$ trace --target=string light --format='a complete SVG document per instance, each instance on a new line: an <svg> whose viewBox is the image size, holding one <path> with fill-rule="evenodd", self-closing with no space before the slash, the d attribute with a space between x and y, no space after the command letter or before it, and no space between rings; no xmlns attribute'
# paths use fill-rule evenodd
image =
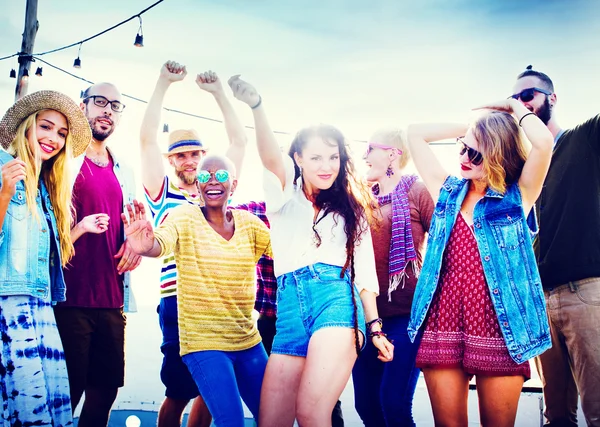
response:
<svg viewBox="0 0 600 427"><path fill-rule="evenodd" d="M223 120L199 115L171 108L163 107L164 110L170 113L174 113L184 115L198 119L220 123L223 123ZM40 58L34 58L38 61L42 62L50 67L66 74L74 78L91 85L95 83L82 77L78 76L48 62ZM147 104L148 101L123 93L123 97ZM430 145L455 145L454 141L450 142L440 142L430 143ZM273 133L283 135L292 135L292 132L273 130ZM169 127L167 123L163 123L163 132L169 132ZM353 139L353 141L361 143L366 143L366 140ZM80 98L83 98L84 92L83 89L80 93ZM248 129L254 129L254 126L243 126Z"/></svg>
<svg viewBox="0 0 600 427"><path fill-rule="evenodd" d="M29 76L29 73L27 68L26 67L23 71L23 76L22 76L24 80L27 80Z"/></svg>
<svg viewBox="0 0 600 427"><path fill-rule="evenodd" d="M134 46L139 47L143 47L143 35L142 20L141 15L138 15L139 21L139 28L136 37L135 36Z"/></svg>
<svg viewBox="0 0 600 427"><path fill-rule="evenodd" d="M10 73L9 77L10 75L10 78L16 78L16 73L15 69L11 69Z"/></svg>
<svg viewBox="0 0 600 427"><path fill-rule="evenodd" d="M81 48L83 43L80 43L77 57L74 61L73 66L74 68L79 69L81 68L81 63L80 56Z"/></svg>
<svg viewBox="0 0 600 427"><path fill-rule="evenodd" d="M35 74L37 76L42 77L42 67L37 67Z"/></svg>

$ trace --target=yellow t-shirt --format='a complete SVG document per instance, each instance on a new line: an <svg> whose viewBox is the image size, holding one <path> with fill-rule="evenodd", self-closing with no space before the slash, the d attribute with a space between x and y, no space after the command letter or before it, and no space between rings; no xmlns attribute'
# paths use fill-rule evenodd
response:
<svg viewBox="0 0 600 427"><path fill-rule="evenodd" d="M253 347L262 341L251 315L255 303L256 285L255 271L258 260L264 254L272 257L269 230L259 218L246 211L232 210L235 227L234 235L228 242L211 227L198 206L185 204L174 208L160 227L155 230L155 236L161 248L161 257L174 252L178 271L178 303L180 346L182 355L201 350L239 351Z"/></svg>

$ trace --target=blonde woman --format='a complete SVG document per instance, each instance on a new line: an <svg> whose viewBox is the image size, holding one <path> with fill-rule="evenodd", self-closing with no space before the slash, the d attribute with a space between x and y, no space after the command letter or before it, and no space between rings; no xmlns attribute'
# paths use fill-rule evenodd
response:
<svg viewBox="0 0 600 427"><path fill-rule="evenodd" d="M446 124L414 125L408 129L409 146L416 166L436 204L429 231L427 252L414 296L408 331L413 341L421 329L423 334L417 356L417 366L423 371L432 405L436 425L452 426L467 425L467 401L469 378L476 376L481 426L514 426L522 384L530 375L528 360L542 353L552 345L541 283L532 246L531 232L537 227L527 220L541 189L550 164L553 139L550 132L539 118L517 100L509 99L485 106L494 110L483 115L470 126ZM428 142L455 137L459 141L461 178L449 176L433 154ZM521 127L531 144L531 151L527 154Z"/></svg>
<svg viewBox="0 0 600 427"><path fill-rule="evenodd" d="M423 182L419 181L416 175L404 173L410 158L405 131L393 128L378 130L370 137L364 159L368 167L366 179L373 184L372 189L378 203L379 226L371 228L379 290L377 298L377 309L380 317L374 323L382 325L390 340L394 342L395 358L386 364L377 358L378 349L369 341L355 364L352 372L355 397L355 407L365 427L394 426L415 426L412 414L412 403L420 370L414 366L419 342L410 342L407 327L414 293L425 250L425 234L429 228L433 209L433 201Z"/></svg>
<svg viewBox="0 0 600 427"><path fill-rule="evenodd" d="M71 227L71 193L68 172L71 158L84 152L91 138L91 131L83 113L68 96L53 91L40 91L23 97L8 110L0 122L0 165L1 171L0 194L0 332L2 339L0 346L0 425L6 427L16 425L73 425L67 374L63 351L51 304L65 299L65 286L61 267L65 265L73 254L72 233L75 238L83 232L103 232L106 228L106 218L101 214L84 218L72 232Z"/></svg>

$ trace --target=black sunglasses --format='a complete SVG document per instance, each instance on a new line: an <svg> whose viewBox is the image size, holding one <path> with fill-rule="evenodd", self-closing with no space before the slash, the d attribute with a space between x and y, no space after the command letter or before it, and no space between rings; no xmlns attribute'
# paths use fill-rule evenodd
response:
<svg viewBox="0 0 600 427"><path fill-rule="evenodd" d="M125 109L125 105L118 101L117 100L109 101L106 97L97 95L93 95L87 97L82 100L87 103L91 98L95 105L102 108L106 107L110 102L111 108L114 112L121 112Z"/></svg>
<svg viewBox="0 0 600 427"><path fill-rule="evenodd" d="M458 144L460 144L460 148L459 152L460 156L464 155L466 151L469 160L472 164L476 166L480 165L483 161L483 154L478 151L470 147L465 143L461 137L456 138Z"/></svg>
<svg viewBox="0 0 600 427"><path fill-rule="evenodd" d="M518 99L516 100L520 99L523 102L527 102L531 101L534 97L536 92L542 93L546 95L551 95L551 92L548 91L540 88L534 87L530 88L528 88L523 90L519 93L511 95L509 98Z"/></svg>

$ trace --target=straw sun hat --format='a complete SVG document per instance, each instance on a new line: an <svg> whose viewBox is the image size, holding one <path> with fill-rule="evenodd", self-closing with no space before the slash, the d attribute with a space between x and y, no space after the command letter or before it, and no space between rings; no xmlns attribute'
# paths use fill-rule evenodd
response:
<svg viewBox="0 0 600 427"><path fill-rule="evenodd" d="M26 95L9 108L0 122L0 145L5 149L11 144L15 136L17 129L22 122L33 113L43 110L54 110L63 114L67 119L69 130L72 140L72 149L73 157L77 157L85 152L92 138L92 133L86 117L77 104L69 97L59 92L47 90L43 90Z"/></svg>

